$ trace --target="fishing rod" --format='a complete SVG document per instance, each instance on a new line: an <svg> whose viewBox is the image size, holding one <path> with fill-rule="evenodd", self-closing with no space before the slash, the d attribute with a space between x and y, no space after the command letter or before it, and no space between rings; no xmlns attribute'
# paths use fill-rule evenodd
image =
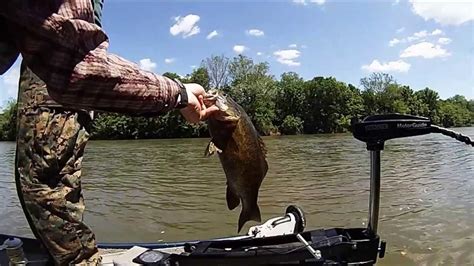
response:
<svg viewBox="0 0 474 266"><path fill-rule="evenodd" d="M464 143L474 147L474 141L469 137L462 134L433 124L429 118L417 116L397 114L386 114L384 115L374 115L366 117L362 121L352 123L353 134L355 138L367 143L367 149L370 153L370 185L369 208L369 220L367 228L368 232L376 235L378 222L380 197L380 177L381 173L380 158L380 151L384 149L384 142L391 139L423 135L433 133L439 133L453 138Z"/></svg>

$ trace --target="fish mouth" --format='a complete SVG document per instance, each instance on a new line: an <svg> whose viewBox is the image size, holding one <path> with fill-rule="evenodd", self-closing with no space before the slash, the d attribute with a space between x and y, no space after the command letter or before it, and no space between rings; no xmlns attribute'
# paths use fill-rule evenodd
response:
<svg viewBox="0 0 474 266"><path fill-rule="evenodd" d="M229 107L227 103L227 99L225 95L225 94L222 93L215 89L212 89L208 91L204 97L203 101L206 106L216 105L219 109L220 111L225 112L229 109Z"/></svg>

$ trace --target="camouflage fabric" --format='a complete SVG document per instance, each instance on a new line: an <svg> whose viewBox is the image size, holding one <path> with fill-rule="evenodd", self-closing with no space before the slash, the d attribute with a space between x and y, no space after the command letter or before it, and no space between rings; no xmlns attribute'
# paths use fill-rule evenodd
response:
<svg viewBox="0 0 474 266"><path fill-rule="evenodd" d="M81 187L81 168L84 150L88 139L88 133L86 129L91 120L89 114L84 111L78 111L64 110L48 96L45 84L32 72L26 66L22 64L19 90L17 154L16 166L17 170L16 179L20 200L31 227L37 238L41 241L52 256L57 265L67 265L71 263L79 263L90 258L98 258L95 237L90 228L82 222L83 214L85 208Z"/></svg>
<svg viewBox="0 0 474 266"><path fill-rule="evenodd" d="M90 114L82 110L67 110L57 103L49 96L46 86L26 65L22 64L21 69L18 103L18 126L16 168L15 178L19 197L27 219L34 234L44 245L57 265L68 265L72 264L87 265L95 265L99 263L100 259L94 235L90 228L82 222L85 208L81 187L81 173L83 154L89 136L86 130L91 122ZM103 0L92 0L95 23L100 25Z"/></svg>

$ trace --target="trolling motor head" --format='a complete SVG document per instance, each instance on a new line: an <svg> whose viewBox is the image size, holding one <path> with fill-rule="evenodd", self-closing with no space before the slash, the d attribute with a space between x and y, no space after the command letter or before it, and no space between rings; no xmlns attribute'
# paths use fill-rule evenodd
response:
<svg viewBox="0 0 474 266"><path fill-rule="evenodd" d="M395 114L387 114L383 115L377 115L369 116L359 122L353 124L353 136L357 139L367 143L367 150L383 150L384 142L387 140L397 138L414 136L428 134L432 132L431 123L430 119L423 117L409 115Z"/></svg>

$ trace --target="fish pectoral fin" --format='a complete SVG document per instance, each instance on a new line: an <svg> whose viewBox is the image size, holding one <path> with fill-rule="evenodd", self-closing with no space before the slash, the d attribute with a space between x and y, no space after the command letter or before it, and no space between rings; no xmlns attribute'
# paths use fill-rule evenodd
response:
<svg viewBox="0 0 474 266"><path fill-rule="evenodd" d="M240 203L240 198L233 192L232 191L228 185L227 187L226 194L226 198L228 209L231 210L235 209Z"/></svg>
<svg viewBox="0 0 474 266"><path fill-rule="evenodd" d="M222 153L222 150L217 147L212 140L211 140L208 145L205 151L205 157L209 157L213 155L215 152Z"/></svg>

